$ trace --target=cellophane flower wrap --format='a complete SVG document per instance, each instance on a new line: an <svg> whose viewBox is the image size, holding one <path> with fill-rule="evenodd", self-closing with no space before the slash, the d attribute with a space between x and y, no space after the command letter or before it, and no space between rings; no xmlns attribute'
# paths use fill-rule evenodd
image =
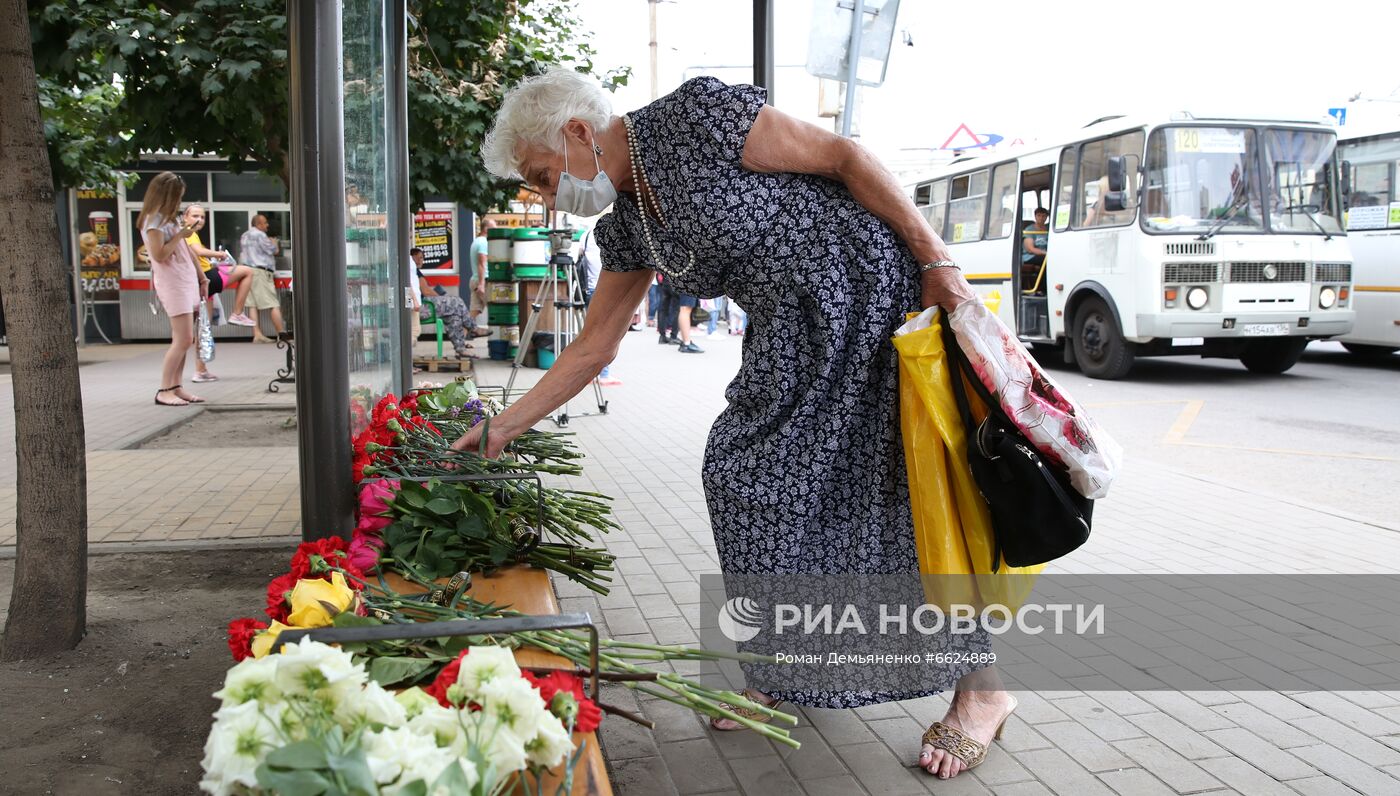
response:
<svg viewBox="0 0 1400 796"><path fill-rule="evenodd" d="M1039 366L1010 329L978 298L961 303L948 317L960 347L982 383L1008 417L1044 457L1065 471L1073 487L1086 498L1105 498L1122 462L1122 447L1092 419L1079 403L1060 388ZM910 320L895 335L928 326L936 307Z"/></svg>

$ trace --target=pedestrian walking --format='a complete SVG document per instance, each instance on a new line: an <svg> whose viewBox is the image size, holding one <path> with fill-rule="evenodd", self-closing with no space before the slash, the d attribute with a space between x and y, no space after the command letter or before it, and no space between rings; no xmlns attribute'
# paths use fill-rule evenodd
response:
<svg viewBox="0 0 1400 796"><path fill-rule="evenodd" d="M230 323L252 327L254 342L265 343L273 340L261 334L257 319L259 310L268 310L276 335L281 335L285 329L275 285L276 256L280 251L280 240L268 236L269 221L263 213L253 216L251 227L240 236L239 262L251 267L251 277L240 284L236 297L234 311L230 318ZM252 315L245 314L245 307L251 308Z"/></svg>

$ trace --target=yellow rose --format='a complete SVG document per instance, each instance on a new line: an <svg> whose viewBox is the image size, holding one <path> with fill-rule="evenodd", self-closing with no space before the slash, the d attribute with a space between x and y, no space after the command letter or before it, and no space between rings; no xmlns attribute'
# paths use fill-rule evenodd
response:
<svg viewBox="0 0 1400 796"><path fill-rule="evenodd" d="M297 628L283 624L274 620L268 628L256 634L251 643L251 650L254 658L262 658L270 653L280 633L285 630L292 630Z"/></svg>
<svg viewBox="0 0 1400 796"><path fill-rule="evenodd" d="M354 592L348 586L342 572L331 572L331 582L319 579L302 579L297 582L290 595L291 611L288 616L288 622L295 627L308 628L328 626L332 624L334 616L348 609L354 600Z"/></svg>

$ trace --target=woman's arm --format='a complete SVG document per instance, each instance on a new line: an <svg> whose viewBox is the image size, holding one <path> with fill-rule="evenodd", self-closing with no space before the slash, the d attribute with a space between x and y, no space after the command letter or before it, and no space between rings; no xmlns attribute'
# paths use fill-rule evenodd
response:
<svg viewBox="0 0 1400 796"><path fill-rule="evenodd" d="M629 272L603 272L588 311L587 321L577 338L566 347L538 384L491 421L486 454L491 457L499 456L505 445L580 391L615 357L618 346L630 324L632 315L651 283L652 271L643 269ZM452 444L454 449L475 451L480 447L480 424Z"/></svg>
<svg viewBox="0 0 1400 796"><path fill-rule="evenodd" d="M953 259L947 246L900 187L895 178L870 152L853 141L787 115L766 105L760 111L746 139L741 162L746 169L759 172L794 172L820 175L843 183L859 203L890 226L900 237L920 264ZM949 309L975 296L972 289L957 269L939 268L922 273L923 302L926 307L937 304Z"/></svg>
<svg viewBox="0 0 1400 796"><path fill-rule="evenodd" d="M163 230L154 227L143 232L148 254L153 262L158 261L165 262L173 253L176 241L186 237L194 231L192 227L180 226L168 241Z"/></svg>

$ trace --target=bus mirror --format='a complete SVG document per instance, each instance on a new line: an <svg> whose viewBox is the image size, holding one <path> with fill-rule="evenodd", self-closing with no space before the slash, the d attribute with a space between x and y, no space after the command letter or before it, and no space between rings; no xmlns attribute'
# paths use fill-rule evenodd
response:
<svg viewBox="0 0 1400 796"><path fill-rule="evenodd" d="M1108 191L1113 192L1121 192L1126 188L1127 166L1126 158L1122 156L1111 156L1107 161Z"/></svg>
<svg viewBox="0 0 1400 796"><path fill-rule="evenodd" d="M1109 212L1115 212L1135 208L1131 195L1127 191L1119 190L1117 191L1110 191L1104 194L1103 201L1105 210Z"/></svg>
<svg viewBox="0 0 1400 796"><path fill-rule="evenodd" d="M1341 161L1341 194L1345 197L1350 196L1352 189L1352 179L1353 173L1352 164L1348 161Z"/></svg>

